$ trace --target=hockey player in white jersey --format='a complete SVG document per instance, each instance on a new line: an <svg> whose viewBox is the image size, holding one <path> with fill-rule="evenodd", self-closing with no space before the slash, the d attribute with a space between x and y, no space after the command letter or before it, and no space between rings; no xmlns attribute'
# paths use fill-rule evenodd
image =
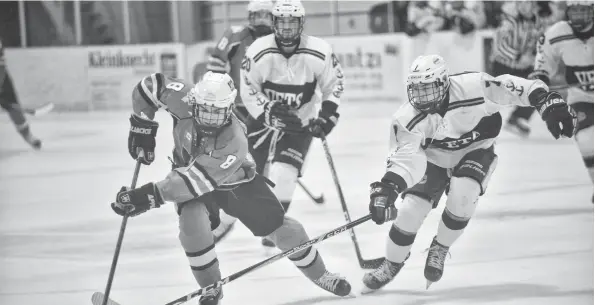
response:
<svg viewBox="0 0 595 305"><path fill-rule="evenodd" d="M252 152L257 164L257 171L267 177L275 183L274 193L287 211L291 202L298 177L302 174L302 167L311 143L313 136L328 135L337 123L339 116L337 112L343 90L343 73L339 62L328 43L319 38L303 34L305 11L300 1L287 1L279 0L273 8L273 34L257 39L247 50L242 65L240 94L247 109L255 120L248 125L248 134ZM317 86L321 92L321 97L315 93ZM263 238L263 245L271 245L267 240Z"/></svg>
<svg viewBox="0 0 595 305"><path fill-rule="evenodd" d="M593 181L594 147L593 93L594 85L594 42L593 38L594 30L593 14L594 8L593 2L573 1L568 1L566 14L569 21L560 21L548 29L538 42L534 71L531 75L549 84L551 79L563 74L569 86L567 99L569 104L577 113L578 121L577 132L574 138L578 145L585 165L589 172L591 178Z"/></svg>
<svg viewBox="0 0 595 305"><path fill-rule="evenodd" d="M497 163L494 144L502 126L502 119L499 111L506 106L533 106L538 110L555 139L561 136L572 137L575 126L575 121L570 109L559 93L552 91L540 80L529 80L505 74L495 78L483 72L467 72L449 76L445 61L439 55L419 56L412 64L407 79L408 103L404 104L394 115L391 127L391 150L387 162L386 172L380 181L371 184L369 209L375 222L381 224L394 218L394 212L398 212L388 235L385 260L380 267L364 276L364 293L379 289L391 281L403 267L419 229L428 213L436 207L445 190L448 196L437 233L430 246L424 272L429 285L442 277L445 259L450 247L461 235L475 211L478 199L485 191ZM404 200L395 208L394 203L400 193Z"/></svg>

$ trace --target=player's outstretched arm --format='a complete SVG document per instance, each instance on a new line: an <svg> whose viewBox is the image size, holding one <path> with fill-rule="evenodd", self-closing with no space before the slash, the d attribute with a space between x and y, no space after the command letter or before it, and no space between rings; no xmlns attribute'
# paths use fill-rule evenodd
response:
<svg viewBox="0 0 595 305"><path fill-rule="evenodd" d="M390 153L387 159L386 171L383 177L379 181L375 182L370 185L370 200L369 207L372 218L377 224L381 224L394 218L394 204L399 194L409 187L419 182L422 178L426 170L427 164L427 158L422 148L422 145L428 126L424 119L427 116L421 113L416 113L407 103L399 110L391 126L391 134Z"/></svg>
<svg viewBox="0 0 595 305"><path fill-rule="evenodd" d="M482 85L484 92L484 97L491 102L501 105L506 105L531 106L536 108L545 122L551 134L557 139L561 136L572 137L575 131L576 119L576 115L567 104L559 93L555 91L550 91L547 85L542 81L538 79L530 80L510 75L503 75L496 77L492 77L484 73L482 76Z"/></svg>

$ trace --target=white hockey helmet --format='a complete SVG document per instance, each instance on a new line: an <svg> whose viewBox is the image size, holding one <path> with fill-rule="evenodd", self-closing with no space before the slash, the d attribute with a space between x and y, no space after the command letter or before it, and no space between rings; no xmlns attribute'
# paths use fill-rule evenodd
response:
<svg viewBox="0 0 595 305"><path fill-rule="evenodd" d="M291 47L297 45L299 42L300 37L302 33L305 20L305 10L301 2L297 0L278 0L273 9L273 27L275 35L278 41L282 46Z"/></svg>
<svg viewBox="0 0 595 305"><path fill-rule="evenodd" d="M569 23L575 32L582 32L593 29L594 9L594 1L566 1L566 15Z"/></svg>
<svg viewBox="0 0 595 305"><path fill-rule="evenodd" d="M450 85L447 66L445 61L440 55L424 55L415 59L409 69L409 73L407 79L407 91L409 103L418 110L425 113L436 113L440 108L447 96Z"/></svg>
<svg viewBox="0 0 595 305"><path fill-rule="evenodd" d="M248 4L247 8L248 12L249 27L256 32L258 36L264 36L272 33L273 19L272 12L274 5L273 1L269 0L251 0Z"/></svg>
<svg viewBox="0 0 595 305"><path fill-rule="evenodd" d="M232 107L237 95L237 91L233 80L227 73L216 73L209 70L203 77L190 91L187 96L189 103L193 108L193 116L198 125L201 127L201 132L208 134L214 134L217 130L228 122L232 113Z"/></svg>

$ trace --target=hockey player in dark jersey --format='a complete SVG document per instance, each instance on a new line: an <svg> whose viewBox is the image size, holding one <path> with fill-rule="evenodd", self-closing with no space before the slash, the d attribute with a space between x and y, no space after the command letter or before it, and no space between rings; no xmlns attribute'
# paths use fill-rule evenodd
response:
<svg viewBox="0 0 595 305"><path fill-rule="evenodd" d="M251 0L247 6L249 23L245 26L232 26L226 31L213 50L209 57L206 70L218 73L229 73L235 84L240 85L240 76L241 62L245 55L246 49L258 38L272 33L272 14L273 2L269 0ZM221 223L213 232L216 242L224 238L232 229L235 223L236 219L223 212L221 215ZM244 105L238 93L234 103L234 112L238 118L246 124L250 124L251 117Z"/></svg>
<svg viewBox="0 0 595 305"><path fill-rule="evenodd" d="M223 73L229 73L235 84L240 84L240 75L241 63L247 49L254 41L260 37L268 35L273 32L272 26L273 18L272 14L273 2L269 0L251 0L247 6L249 23L245 26L232 26L227 30L217 44L208 60L207 67L208 71ZM249 119L250 116L241 100L239 93L233 106L234 110L242 120Z"/></svg>
<svg viewBox="0 0 595 305"><path fill-rule="evenodd" d="M7 111L13 123L25 141L35 149L41 149L41 141L32 134L23 110L17 98L12 82L5 66L4 51L1 39L0 42L0 106Z"/></svg>
<svg viewBox="0 0 595 305"><path fill-rule="evenodd" d="M256 165L249 151L244 125L232 113L232 105L237 93L233 80L226 74L207 72L202 80L195 85L167 77L159 73L144 78L133 90L133 113L130 118L131 125L128 144L129 153L135 159L139 157L144 164L150 164L155 158L155 141L158 125L153 119L156 111L161 108L167 110L174 119L174 167L164 180L151 182L132 190L124 186L118 193L112 207L118 215L124 215L126 211L133 217L169 202L175 203L179 218L179 239L184 249L194 276L201 288L214 283L222 279L211 230L218 225L218 208L239 219L256 236L268 236L284 252L310 239L299 221L285 216L283 208L269 187L265 178L256 173ZM307 277L320 287L339 296L347 296L352 286L343 278L327 271L324 262L316 249L309 247L288 257ZM222 291L220 287L200 298L199 305L217 305L222 296Z"/></svg>

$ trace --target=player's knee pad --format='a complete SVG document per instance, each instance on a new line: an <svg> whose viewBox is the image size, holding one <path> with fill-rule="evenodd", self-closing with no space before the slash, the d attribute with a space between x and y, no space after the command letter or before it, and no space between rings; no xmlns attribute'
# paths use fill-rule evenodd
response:
<svg viewBox="0 0 595 305"><path fill-rule="evenodd" d="M276 230L267 237L272 239L279 249L286 251L295 247L309 240L309 238L302 224L298 221L292 218L285 216L283 224ZM305 268L313 264L318 256L318 251L312 246L297 252L289 256L289 259L297 266L301 268Z"/></svg>
<svg viewBox="0 0 595 305"><path fill-rule="evenodd" d="M198 201L193 202L185 204L180 211L179 220L179 239L185 251L191 267L194 270L205 270L218 261L214 247L213 233L212 235L207 208L204 204Z"/></svg>
<svg viewBox="0 0 595 305"><path fill-rule="evenodd" d="M279 162L275 162L270 165L268 173L268 177L275 185L273 192L278 199L282 202L290 202L293 196L293 192L294 192L297 181L298 173L298 169L294 166L287 163Z"/></svg>
<svg viewBox="0 0 595 305"><path fill-rule="evenodd" d="M481 192L481 186L475 179L467 177L453 177L450 182L450 188L446 204L446 208L451 215L456 219L464 220L468 220L474 213L477 201Z"/></svg>
<svg viewBox="0 0 595 305"><path fill-rule="evenodd" d="M397 217L394 221L389 232L389 237L391 242L399 246L408 246L413 244L417 233L427 215L432 209L432 204L427 200L415 195L408 194L397 208L398 208L398 212Z"/></svg>

